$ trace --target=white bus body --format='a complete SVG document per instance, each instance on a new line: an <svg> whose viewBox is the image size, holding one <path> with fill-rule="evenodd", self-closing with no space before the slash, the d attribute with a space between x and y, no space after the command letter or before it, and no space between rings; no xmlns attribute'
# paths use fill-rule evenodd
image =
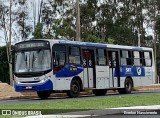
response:
<svg viewBox="0 0 160 118"><path fill-rule="evenodd" d="M15 90L18 92L37 91L39 97L43 99L48 98L51 93L57 91L62 91L67 92L69 97L78 97L80 91L86 89L92 89L95 95L105 95L108 89L117 89L121 93L131 93L132 87L149 85L155 83L155 68L154 57L152 48L142 47L126 46L118 45L104 44L84 42L80 42L64 40L44 40L41 39L37 40L31 40L22 42L15 44L15 73L14 77L15 83Z"/></svg>

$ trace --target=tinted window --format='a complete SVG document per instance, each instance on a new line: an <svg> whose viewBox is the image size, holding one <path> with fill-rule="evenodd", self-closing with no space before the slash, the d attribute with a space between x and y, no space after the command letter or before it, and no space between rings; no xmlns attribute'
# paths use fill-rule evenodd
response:
<svg viewBox="0 0 160 118"><path fill-rule="evenodd" d="M97 64L100 65L106 65L107 64L106 59L106 53L105 49L97 49Z"/></svg>
<svg viewBox="0 0 160 118"><path fill-rule="evenodd" d="M69 63L76 64L80 64L80 51L79 47L69 47Z"/></svg>

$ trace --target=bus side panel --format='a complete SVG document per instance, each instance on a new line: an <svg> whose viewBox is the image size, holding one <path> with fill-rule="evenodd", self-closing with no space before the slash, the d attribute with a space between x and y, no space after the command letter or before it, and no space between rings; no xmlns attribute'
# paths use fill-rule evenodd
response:
<svg viewBox="0 0 160 118"><path fill-rule="evenodd" d="M83 75L83 86L84 88L88 88L88 79L87 68L84 68Z"/></svg>
<svg viewBox="0 0 160 118"><path fill-rule="evenodd" d="M93 77L94 79L93 74L93 68L84 68L83 77L83 87L86 88L93 88L93 80L94 82Z"/></svg>
<svg viewBox="0 0 160 118"><path fill-rule="evenodd" d="M126 77L120 77L120 88L124 88L124 84Z"/></svg>
<svg viewBox="0 0 160 118"><path fill-rule="evenodd" d="M53 81L53 90L70 90L70 86L72 79L76 76L71 76L73 77L55 77L55 79ZM81 74L75 75L81 78L82 82L83 85L83 73L79 73Z"/></svg>
<svg viewBox="0 0 160 118"><path fill-rule="evenodd" d="M61 70L55 74L55 79L53 81L54 86L54 90L70 90L70 85L72 80L75 76L79 76L82 80L83 74L83 69L82 65L75 65L77 66L69 65L65 65L65 67ZM83 84L83 81L82 82Z"/></svg>
<svg viewBox="0 0 160 118"><path fill-rule="evenodd" d="M89 80L89 88L93 88L93 68L88 68Z"/></svg>
<svg viewBox="0 0 160 118"><path fill-rule="evenodd" d="M110 82L109 77L109 66L96 66L96 88L99 89L109 88L109 80Z"/></svg>
<svg viewBox="0 0 160 118"><path fill-rule="evenodd" d="M52 89L57 90L69 90L70 89L70 85L72 78L70 77L59 77L54 79L54 84L53 82L54 86L53 85L54 88Z"/></svg>
<svg viewBox="0 0 160 118"><path fill-rule="evenodd" d="M152 67L145 67L145 76L141 78L142 84L142 86L149 85L153 84L152 83L152 81L153 77L152 79L153 75Z"/></svg>
<svg viewBox="0 0 160 118"><path fill-rule="evenodd" d="M142 83L141 78L143 77L134 77L136 76L132 77L133 82L134 86L134 87L141 86L142 86Z"/></svg>
<svg viewBox="0 0 160 118"><path fill-rule="evenodd" d="M124 87L124 84L125 80L127 77L131 77L133 81L134 87L137 86L141 86L142 84L141 78L144 77L145 77L145 71L144 67L140 66L121 66L120 69L120 78L121 76L120 81L120 87Z"/></svg>

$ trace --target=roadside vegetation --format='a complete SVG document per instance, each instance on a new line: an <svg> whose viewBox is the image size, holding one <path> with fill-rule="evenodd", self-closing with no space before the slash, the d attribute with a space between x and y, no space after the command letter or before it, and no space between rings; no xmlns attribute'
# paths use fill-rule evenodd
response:
<svg viewBox="0 0 160 118"><path fill-rule="evenodd" d="M105 2L107 0L84 0L80 0L81 36L81 40L87 42L107 43L109 44L130 45L138 46L138 36L141 42L141 46L155 47L156 51L157 67L157 73L160 73L160 35L160 0L109 0ZM9 75L9 70L7 58L7 47L9 43L8 36L10 28L7 28L10 26L9 13L11 13L11 17L12 21L11 23L12 27L12 42L17 42L22 41L28 39L32 37L36 39L62 39L75 40L76 34L76 26L75 19L76 15L75 11L75 0L35 0L31 1L27 0L12 0L12 4L8 4L10 0L6 0L0 3L0 30L2 33L0 39L0 46L6 44L6 46L0 48L0 81L7 83L9 83L10 76ZM10 6L11 8L11 12L9 12ZM2 35L5 34L5 36Z"/></svg>
<svg viewBox="0 0 160 118"><path fill-rule="evenodd" d="M54 101L35 103L25 104L16 104L4 105L0 105L0 109L21 109L21 110L25 109L32 110L30 109L38 110L42 109L46 110L48 109L52 109L52 113L67 112L72 111L76 111L94 109L114 108L121 107L139 106L155 105L159 105L160 103L160 95L158 94L151 94L152 95L133 96L135 95L123 96L117 96L101 98L93 98L95 97L88 99L80 99L66 100Z"/></svg>

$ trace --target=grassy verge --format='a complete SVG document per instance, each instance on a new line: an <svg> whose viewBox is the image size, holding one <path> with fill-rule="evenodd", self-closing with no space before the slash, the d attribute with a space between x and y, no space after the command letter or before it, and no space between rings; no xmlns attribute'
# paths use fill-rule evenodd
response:
<svg viewBox="0 0 160 118"><path fill-rule="evenodd" d="M49 102L36 103L26 104L20 104L4 105L0 105L0 109L25 109L32 110L30 109L34 110L47 109L52 109L52 113L66 112L71 111L83 110L90 109L99 109L108 108L121 107L138 106L156 105L160 105L160 95L158 94L153 94L153 95L135 96L121 96L117 97L117 96L102 98L95 98L79 100L74 100L74 99L70 101L65 101ZM49 112L48 114L50 114Z"/></svg>
<svg viewBox="0 0 160 118"><path fill-rule="evenodd" d="M152 105L156 105L160 104L160 94L153 94L153 95L135 96L117 96L102 98L93 98L89 99L75 100L74 99L70 101L63 101L63 100L55 102L46 102L38 103L22 104L18 104L4 105L0 105L0 109L100 109L107 108L122 107L137 106Z"/></svg>

